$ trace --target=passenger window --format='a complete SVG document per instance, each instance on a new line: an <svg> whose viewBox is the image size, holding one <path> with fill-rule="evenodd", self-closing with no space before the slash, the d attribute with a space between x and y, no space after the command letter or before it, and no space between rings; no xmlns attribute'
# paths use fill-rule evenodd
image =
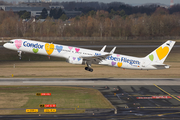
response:
<svg viewBox="0 0 180 120"><path fill-rule="evenodd" d="M8 43L15 43L12 41L8 41Z"/></svg>

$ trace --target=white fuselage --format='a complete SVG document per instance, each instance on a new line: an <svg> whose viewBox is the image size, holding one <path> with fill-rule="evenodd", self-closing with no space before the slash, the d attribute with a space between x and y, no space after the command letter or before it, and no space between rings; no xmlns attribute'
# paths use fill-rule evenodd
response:
<svg viewBox="0 0 180 120"><path fill-rule="evenodd" d="M104 55L109 54L108 52L104 52L93 50L86 49L77 47L68 46L50 43L41 42L37 41L28 40L24 39L17 39L15 40L11 40L11 42L7 43L4 44L4 47L13 50L20 51L37 54L44 55L52 56L55 57L59 57L63 58L68 59L71 57L77 58L77 60L80 60L82 56L85 57L91 56L91 57L100 55ZM105 59L98 63L92 61L92 64L98 64L110 66L123 68L130 69L137 69L141 70L142 69L157 69L153 66L152 66L150 61L145 59L146 58L141 58L129 56L118 54L112 54Z"/></svg>

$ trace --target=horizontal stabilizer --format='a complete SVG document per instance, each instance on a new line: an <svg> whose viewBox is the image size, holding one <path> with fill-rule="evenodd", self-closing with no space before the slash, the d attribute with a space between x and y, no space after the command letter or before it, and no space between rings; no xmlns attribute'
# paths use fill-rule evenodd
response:
<svg viewBox="0 0 180 120"><path fill-rule="evenodd" d="M154 67L158 69L167 69L171 67L169 65L161 64L157 65L159 64L155 65L151 65Z"/></svg>

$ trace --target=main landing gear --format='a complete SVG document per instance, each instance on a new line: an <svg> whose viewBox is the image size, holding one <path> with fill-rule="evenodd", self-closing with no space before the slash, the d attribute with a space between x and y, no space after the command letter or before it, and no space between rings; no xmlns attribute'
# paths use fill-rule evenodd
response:
<svg viewBox="0 0 180 120"><path fill-rule="evenodd" d="M93 69L89 67L85 67L85 70L92 72L93 72Z"/></svg>
<svg viewBox="0 0 180 120"><path fill-rule="evenodd" d="M92 72L93 72L93 70L90 65L87 64L87 67L85 67L85 70Z"/></svg>

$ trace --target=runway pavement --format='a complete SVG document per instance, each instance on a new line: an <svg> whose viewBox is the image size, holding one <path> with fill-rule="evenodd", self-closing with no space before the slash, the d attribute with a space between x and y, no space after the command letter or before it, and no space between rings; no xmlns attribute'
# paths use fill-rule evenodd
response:
<svg viewBox="0 0 180 120"><path fill-rule="evenodd" d="M126 78L0 78L0 85L154 85L152 84L161 85L180 85L180 78L167 78L169 79L163 78L128 78L130 79Z"/></svg>

